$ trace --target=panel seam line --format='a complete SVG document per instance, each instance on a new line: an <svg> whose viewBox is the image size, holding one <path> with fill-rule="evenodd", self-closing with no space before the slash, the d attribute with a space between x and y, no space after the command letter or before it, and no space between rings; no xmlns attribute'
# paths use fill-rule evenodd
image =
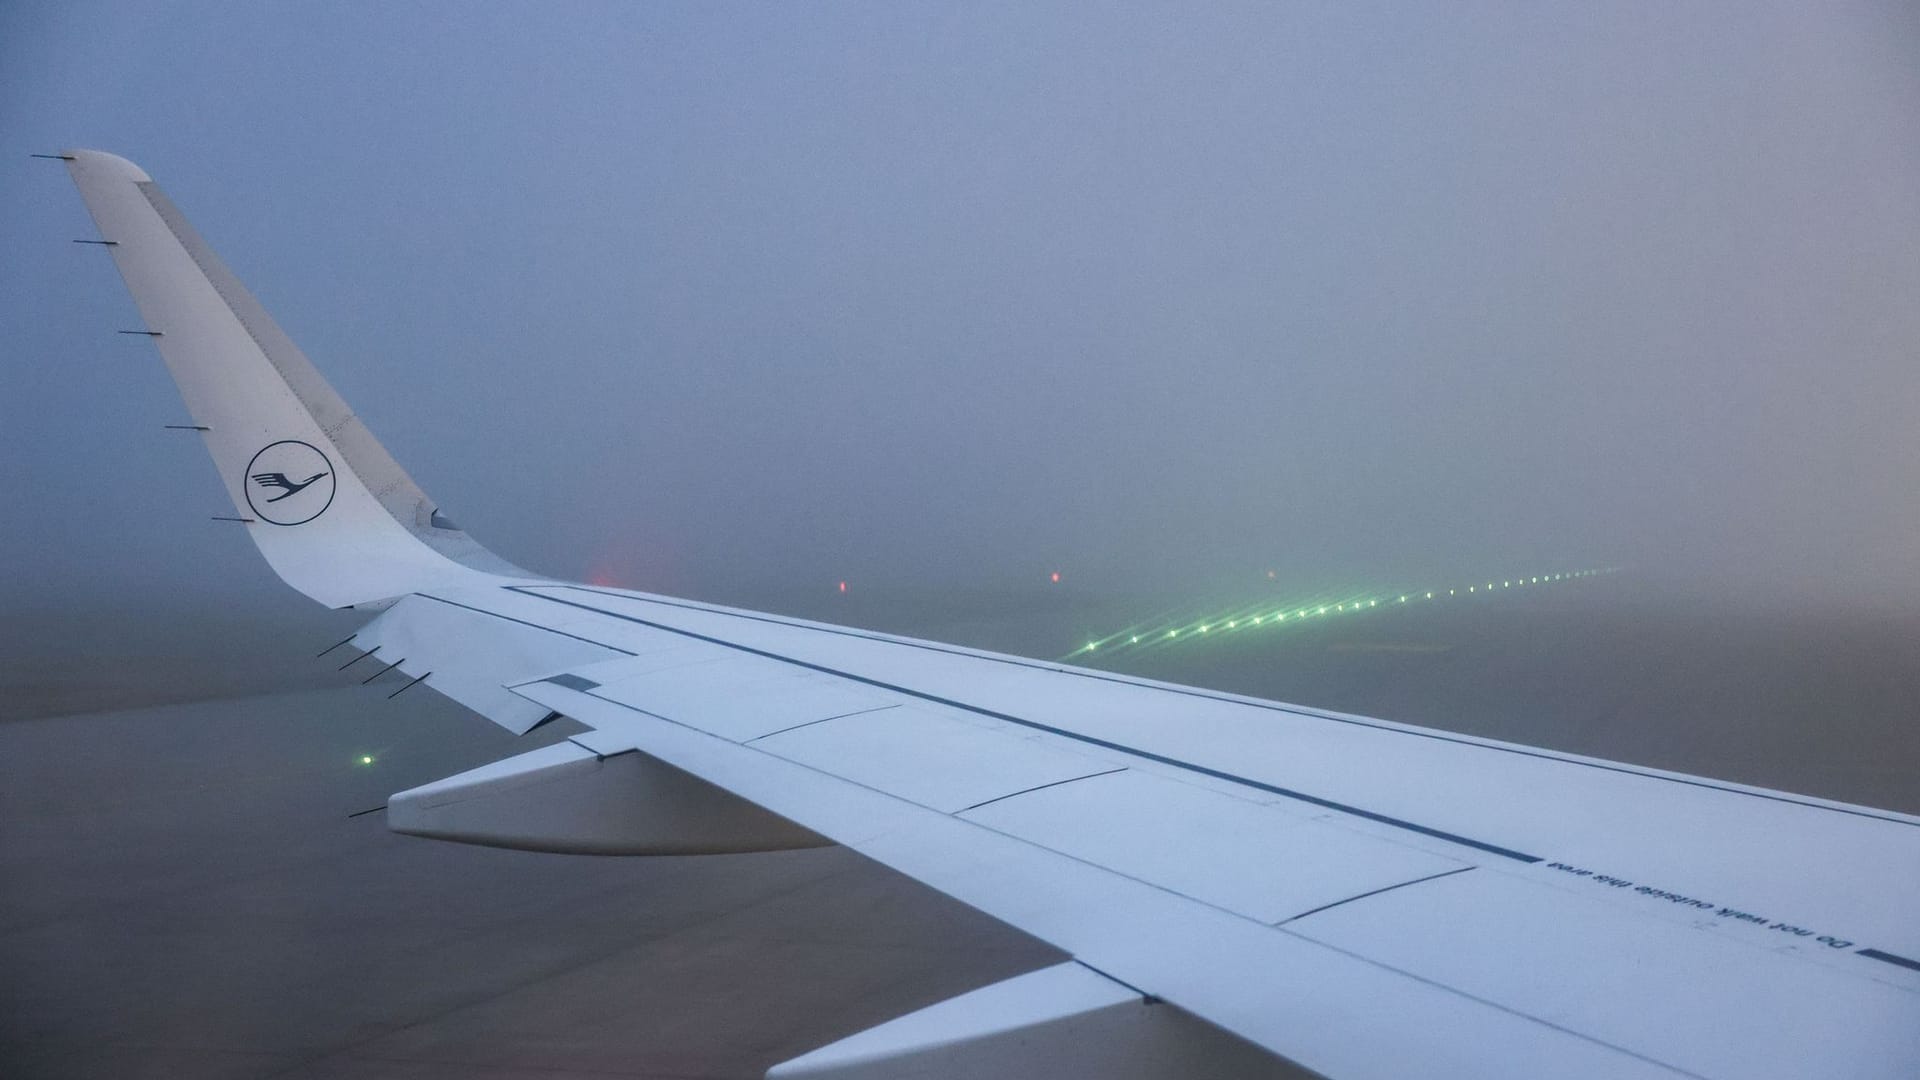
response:
<svg viewBox="0 0 1920 1080"><path fill-rule="evenodd" d="M1475 866L1467 865L1418 878L1388 885L1328 903L1289 917L1273 924L1277 928L1342 905L1365 899L1402 888L1473 870Z"/></svg>
<svg viewBox="0 0 1920 1080"><path fill-rule="evenodd" d="M981 807L1034 792L1129 770L1125 765L1115 768L1053 781L991 798L952 812L956 814L964 814Z"/></svg>

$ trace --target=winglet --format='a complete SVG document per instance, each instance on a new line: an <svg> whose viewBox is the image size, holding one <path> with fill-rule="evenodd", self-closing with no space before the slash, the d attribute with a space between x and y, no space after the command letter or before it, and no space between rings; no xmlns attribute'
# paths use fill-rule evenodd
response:
<svg viewBox="0 0 1920 1080"><path fill-rule="evenodd" d="M528 577L451 525L146 174L124 158L98 151L69 150L62 156L143 318L189 409L238 512L263 555L287 584L330 607L369 605L432 585L470 583L478 573Z"/></svg>

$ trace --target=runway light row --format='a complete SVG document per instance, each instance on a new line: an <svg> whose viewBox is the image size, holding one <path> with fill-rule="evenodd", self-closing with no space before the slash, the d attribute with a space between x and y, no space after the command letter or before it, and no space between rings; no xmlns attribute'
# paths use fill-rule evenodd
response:
<svg viewBox="0 0 1920 1080"><path fill-rule="evenodd" d="M1207 617L1131 627L1116 633L1089 640L1067 656L1155 647L1185 639L1300 623L1406 605L1471 596L1478 597L1515 588L1567 582L1617 573L1620 567L1603 567L1481 581L1447 587L1388 590L1357 597L1333 598L1320 597L1285 605L1258 604Z"/></svg>

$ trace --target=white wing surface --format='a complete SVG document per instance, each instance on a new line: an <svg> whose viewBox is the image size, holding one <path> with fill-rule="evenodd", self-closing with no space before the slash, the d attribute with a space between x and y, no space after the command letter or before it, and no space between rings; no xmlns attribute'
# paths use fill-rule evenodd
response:
<svg viewBox="0 0 1920 1080"><path fill-rule="evenodd" d="M288 584L324 603L381 612L347 644L397 689L424 683L519 733L561 714L593 729L569 741L393 796L387 812L395 830L453 840L558 851L649 853L757 850L840 842L1061 948L1074 961L953 999L779 1066L782 1077L1323 1075L1331 1077L1916 1077L1920 1062L1920 818L1424 729L706 604L541 579L499 561L446 521L137 167L108 154L73 150L67 163L205 439L243 525Z"/></svg>

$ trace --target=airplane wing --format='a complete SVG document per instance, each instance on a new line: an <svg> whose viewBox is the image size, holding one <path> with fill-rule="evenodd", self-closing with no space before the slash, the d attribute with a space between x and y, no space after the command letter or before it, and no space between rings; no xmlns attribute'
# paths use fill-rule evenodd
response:
<svg viewBox="0 0 1920 1080"><path fill-rule="evenodd" d="M1920 818L1450 733L720 606L544 579L503 562L446 521L140 169L112 154L62 154L192 414L246 530L286 582L324 604L378 612L343 648L400 692L423 684L520 733L561 714L592 729L566 741L392 796L389 825L412 835L539 850L634 854L743 851L841 843L1061 948L1072 960L904 1016L775 1068L778 1077L1020 1076L1635 1077L1916 1077L1920 1065ZM256 481L274 474L315 480L291 494Z"/></svg>

